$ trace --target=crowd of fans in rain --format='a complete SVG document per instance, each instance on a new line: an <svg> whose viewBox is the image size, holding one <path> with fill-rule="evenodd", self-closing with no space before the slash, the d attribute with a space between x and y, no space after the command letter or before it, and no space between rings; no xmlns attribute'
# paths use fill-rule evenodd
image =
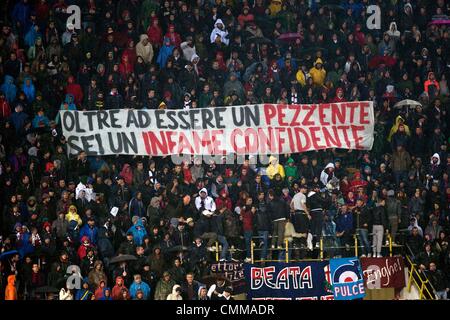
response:
<svg viewBox="0 0 450 320"><path fill-rule="evenodd" d="M254 259L285 259L285 240L289 245L289 259L317 257L322 237L325 258L353 255L354 234L358 235L361 256L386 257L389 235L396 245L394 254L410 255L420 269L428 276L440 298L446 298L450 286L449 205L448 105L449 101L449 3L443 0L362 1L246 0L200 0L194 1L114 0L24 0L7 2L0 10L0 196L1 299L117 300L126 299L190 300L231 299L234 291L223 278L209 284L204 280L217 256L220 261L251 262L251 240L255 243ZM84 153L69 158L59 122L58 110L149 109L181 109L263 103L316 103L373 100L375 112L375 142L371 152L335 149L271 157L267 167L246 156L240 164L205 163L198 159L175 166L168 157L109 156L92 158ZM373 3L381 7L381 28L368 29L366 8ZM65 9L73 3L81 7L81 28ZM79 288L69 289L70 277L80 279ZM395 105L406 98L412 100L403 106Z"/></svg>

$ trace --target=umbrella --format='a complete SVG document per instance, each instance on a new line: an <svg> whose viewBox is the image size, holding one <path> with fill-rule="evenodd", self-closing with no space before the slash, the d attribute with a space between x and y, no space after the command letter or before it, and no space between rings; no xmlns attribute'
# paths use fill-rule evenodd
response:
<svg viewBox="0 0 450 320"><path fill-rule="evenodd" d="M394 105L394 108L400 108L404 106L411 106L409 107L413 108L417 106L421 106L423 105L419 102L414 100L406 99L399 102Z"/></svg>
<svg viewBox="0 0 450 320"><path fill-rule="evenodd" d="M391 67L396 64L397 60L395 58L388 56L376 56L370 60L369 63L369 68L374 69L381 65L387 65L385 66Z"/></svg>
<svg viewBox="0 0 450 320"><path fill-rule="evenodd" d="M309 47L301 49L299 53L303 55L305 55L315 53L319 51L322 51L322 53L326 54L328 50L322 47Z"/></svg>
<svg viewBox="0 0 450 320"><path fill-rule="evenodd" d="M281 34L278 38L278 40L288 42L294 42L298 39L302 40L302 36L298 33L283 33L285 34Z"/></svg>
<svg viewBox="0 0 450 320"><path fill-rule="evenodd" d="M231 284L230 280L226 278L221 274L211 274L213 275L206 276L202 278L202 283L209 287L214 284L216 284L216 282L218 279L226 281L224 286L231 286Z"/></svg>
<svg viewBox="0 0 450 320"><path fill-rule="evenodd" d="M34 292L37 293L58 293L60 290L54 287L48 286L38 287Z"/></svg>
<svg viewBox="0 0 450 320"><path fill-rule="evenodd" d="M323 6L328 8L329 10L334 12L335 11L345 11L345 9L342 5L334 4L327 4L323 5Z"/></svg>
<svg viewBox="0 0 450 320"><path fill-rule="evenodd" d="M252 36L247 39L248 42L252 42L256 44L270 44L273 42L269 39L264 37L258 37Z"/></svg>
<svg viewBox="0 0 450 320"><path fill-rule="evenodd" d="M189 249L189 248L185 246L177 245L178 246L174 246L168 249L167 252L173 252L188 251Z"/></svg>
<svg viewBox="0 0 450 320"><path fill-rule="evenodd" d="M0 256L0 260L2 260L12 255L18 254L20 253L16 250L11 250L9 251L3 252Z"/></svg>
<svg viewBox="0 0 450 320"><path fill-rule="evenodd" d="M438 20L435 20L429 23L429 25L450 25L450 19L442 19Z"/></svg>
<svg viewBox="0 0 450 320"><path fill-rule="evenodd" d="M111 264L125 262L130 261L134 261L138 259L135 256L131 255L123 254L125 255L120 255L112 258L109 263Z"/></svg>

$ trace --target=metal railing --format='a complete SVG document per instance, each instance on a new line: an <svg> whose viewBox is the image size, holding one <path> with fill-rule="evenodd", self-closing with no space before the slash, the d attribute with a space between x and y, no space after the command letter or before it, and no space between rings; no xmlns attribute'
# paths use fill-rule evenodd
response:
<svg viewBox="0 0 450 320"><path fill-rule="evenodd" d="M407 265L409 270L408 273L409 274L407 288L408 292L411 292L412 283L413 285L414 283L419 292L419 300L438 300L434 292L436 291L426 275L422 270L418 268L416 263L414 263L411 257L415 257L410 247L406 243L406 247L411 255L405 253Z"/></svg>
<svg viewBox="0 0 450 320"><path fill-rule="evenodd" d="M257 236L253 237L250 244L251 254L250 258L252 263L273 262L284 262L315 261L323 261L325 257L324 253L331 250L353 249L354 255L355 257L359 257L359 249L364 247L360 243L358 234L352 235L353 241L353 246L325 246L324 241L327 237L335 237L333 236L326 236L322 235L318 240L319 246L318 248L313 248L312 251L318 251L317 258L295 259L290 259L290 250L310 250L304 247L293 246L286 238L284 242L284 247L276 248L267 247L267 252L280 251L284 251L284 257L281 259L255 259L255 251L262 251L263 249L256 246L254 239L258 239L261 237ZM388 244L381 247L387 248L389 256L393 257L394 246L392 238L388 233L386 237ZM217 241L215 244L215 258L218 262L221 250ZM227 250L233 255L237 252L241 252L246 251L241 249L231 249ZM396 245L396 247L402 248L402 245ZM267 239L273 238L272 236Z"/></svg>

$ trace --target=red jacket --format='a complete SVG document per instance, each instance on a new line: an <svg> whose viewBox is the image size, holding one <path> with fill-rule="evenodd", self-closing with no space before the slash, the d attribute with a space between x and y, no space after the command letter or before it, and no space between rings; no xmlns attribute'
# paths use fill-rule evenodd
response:
<svg viewBox="0 0 450 320"><path fill-rule="evenodd" d="M152 24L147 30L147 34L150 42L152 45L154 44L158 44L156 45L161 46L163 41L162 30L160 26L158 25L156 25L156 26Z"/></svg>
<svg viewBox="0 0 450 320"><path fill-rule="evenodd" d="M1 99L0 100L0 119L4 118L6 119L7 117L8 119L11 114L11 110L9 105L5 98Z"/></svg>
<svg viewBox="0 0 450 320"><path fill-rule="evenodd" d="M253 218L254 214L251 211L251 209L246 210L242 209L240 214L242 218L243 226L243 230L246 231L252 231L253 229Z"/></svg>
<svg viewBox="0 0 450 320"><path fill-rule="evenodd" d="M73 76L69 76L68 80L68 84L66 87L66 94L70 94L74 96L74 101L76 105L80 105L83 100L83 92L81 87L79 84L75 83L74 77Z"/></svg>

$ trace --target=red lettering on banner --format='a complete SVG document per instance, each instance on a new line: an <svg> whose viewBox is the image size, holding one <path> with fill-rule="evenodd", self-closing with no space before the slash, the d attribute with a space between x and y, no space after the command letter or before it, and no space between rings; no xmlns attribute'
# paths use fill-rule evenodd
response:
<svg viewBox="0 0 450 320"><path fill-rule="evenodd" d="M164 130L159 132L160 136L160 140L157 136L154 131L149 131L148 133L148 137L151 142L152 149L152 153L155 154L160 154L160 153L164 154L168 154L167 142L166 139ZM157 150L159 149L160 151Z"/></svg>
<svg viewBox="0 0 450 320"><path fill-rule="evenodd" d="M267 128L268 134L266 134L265 130L262 128L258 128L259 143L260 151L263 154L267 153L268 150L270 153L274 153L278 151L276 151L275 138L275 133L273 129L274 128L269 127Z"/></svg>
<svg viewBox="0 0 450 320"><path fill-rule="evenodd" d="M301 109L301 106L296 104L292 105L289 105L289 109L294 110L295 110L295 112L293 116L293 118L291 122L290 126L294 127L295 126L299 126L301 125L299 121L298 121Z"/></svg>
<svg viewBox="0 0 450 320"><path fill-rule="evenodd" d="M332 103L331 105L331 109L332 123L335 124L341 123L345 123L346 116L345 105L343 104L338 104ZM338 118L338 122L337 120Z"/></svg>
<svg viewBox="0 0 450 320"><path fill-rule="evenodd" d="M296 127L298 128L293 129L295 130L295 134L298 147L298 152L302 152L308 150L311 146L311 142L309 136L305 130L305 129ZM300 138L300 134L302 134L305 139L305 145L302 145L302 143Z"/></svg>
<svg viewBox="0 0 450 320"><path fill-rule="evenodd" d="M184 133L184 132L181 131L179 135L179 142L178 153L180 154L186 152L183 150L189 150L190 153L193 154L195 153L194 149L189 140Z"/></svg>
<svg viewBox="0 0 450 320"><path fill-rule="evenodd" d="M290 149L293 153L296 148L295 147L295 145L292 132L292 128L289 128L288 133L288 137Z"/></svg>
<svg viewBox="0 0 450 320"><path fill-rule="evenodd" d="M218 137L222 136L223 138L223 130L213 130L211 131L212 139L212 145L214 152L214 154L219 154L224 155L227 153L221 148L222 146L222 142L220 138Z"/></svg>
<svg viewBox="0 0 450 320"><path fill-rule="evenodd" d="M278 122L280 126L288 126L288 123L283 121L286 116L285 111L287 107L285 104L278 104L277 107L278 118Z"/></svg>
<svg viewBox="0 0 450 320"><path fill-rule="evenodd" d="M275 271L275 267L273 266L269 267L266 267L263 269L264 281L268 287L273 289L277 289L277 286L270 280L273 280L273 274Z"/></svg>
<svg viewBox="0 0 450 320"><path fill-rule="evenodd" d="M302 125L306 126L310 125L314 125L314 122L310 120L317 106L318 105L304 105L303 107L307 112L303 120Z"/></svg>
<svg viewBox="0 0 450 320"><path fill-rule="evenodd" d="M237 146L236 137L238 135L242 136L243 135L242 130L237 128L232 131L230 138L233 149L233 150L239 154L241 154L245 153L245 144L243 147L239 147Z"/></svg>
<svg viewBox="0 0 450 320"><path fill-rule="evenodd" d="M323 131L324 137L326 144L328 147L335 146L338 148L340 148L342 147L338 132L336 127L333 126L332 128L333 130L333 134L331 134L327 127L323 127Z"/></svg>
<svg viewBox="0 0 450 320"><path fill-rule="evenodd" d="M142 132L143 140L144 140L144 144L147 154L152 154L151 145L150 147L149 139L147 133L148 132Z"/></svg>
<svg viewBox="0 0 450 320"><path fill-rule="evenodd" d="M368 118L369 113L367 109L368 109L369 105L369 103L365 102L361 102L359 103L360 109L360 124L370 124L370 122Z"/></svg>
<svg viewBox="0 0 450 320"><path fill-rule="evenodd" d="M305 287L310 289L313 288L312 273L311 266L308 266L302 270L300 276L300 287L301 289L305 288Z"/></svg>
<svg viewBox="0 0 450 320"><path fill-rule="evenodd" d="M283 153L283 145L285 141L285 139L281 137L281 133L284 132L285 132L286 128L278 128L278 153L281 154Z"/></svg>
<svg viewBox="0 0 450 320"><path fill-rule="evenodd" d="M280 290L282 286L286 290L290 289L289 282L289 275L288 277L289 268L283 268L279 273L277 277L277 286Z"/></svg>
<svg viewBox="0 0 450 320"><path fill-rule="evenodd" d="M172 136L176 133L172 131L168 131L166 132L167 140L167 144L169 153L172 153L173 148L178 144L176 142L172 140Z"/></svg>
<svg viewBox="0 0 450 320"><path fill-rule="evenodd" d="M276 109L273 105L269 104L265 104L264 107L264 112L266 120L267 125L271 125L272 118L274 118L276 114Z"/></svg>
<svg viewBox="0 0 450 320"><path fill-rule="evenodd" d="M338 126L337 128L342 131L344 135L344 139L348 149L351 149L351 145L348 135L347 130L351 129L350 128L350 126Z"/></svg>
<svg viewBox="0 0 450 320"><path fill-rule="evenodd" d="M251 289L256 289L256 290L262 287L263 283L262 274L262 270L261 268L253 267L251 269Z"/></svg>
<svg viewBox="0 0 450 320"><path fill-rule="evenodd" d="M356 120L354 120L355 112L356 108L360 107L359 106L359 102L348 102L346 107L350 109L350 118L349 122L352 123Z"/></svg>
<svg viewBox="0 0 450 320"><path fill-rule="evenodd" d="M364 131L364 126L357 126L353 125L351 126L353 138L355 142L355 149L361 149L363 148L361 144L360 144L363 140L363 139L359 134L358 132L360 131Z"/></svg>
<svg viewBox="0 0 450 320"><path fill-rule="evenodd" d="M258 135L255 129L251 128L247 128L245 131L245 139L246 151L249 153L257 153L258 151L258 144L259 142Z"/></svg>
<svg viewBox="0 0 450 320"><path fill-rule="evenodd" d="M325 109L330 109L330 104L322 104L324 105L319 105L319 116L320 124L323 126L330 125L330 123L325 121L326 116Z"/></svg>
<svg viewBox="0 0 450 320"><path fill-rule="evenodd" d="M319 143L321 139L316 134L318 133L316 132L320 130L320 127L310 127L309 130L310 130L312 143L314 147L315 150L318 150L327 148L327 146L325 145L319 145Z"/></svg>

